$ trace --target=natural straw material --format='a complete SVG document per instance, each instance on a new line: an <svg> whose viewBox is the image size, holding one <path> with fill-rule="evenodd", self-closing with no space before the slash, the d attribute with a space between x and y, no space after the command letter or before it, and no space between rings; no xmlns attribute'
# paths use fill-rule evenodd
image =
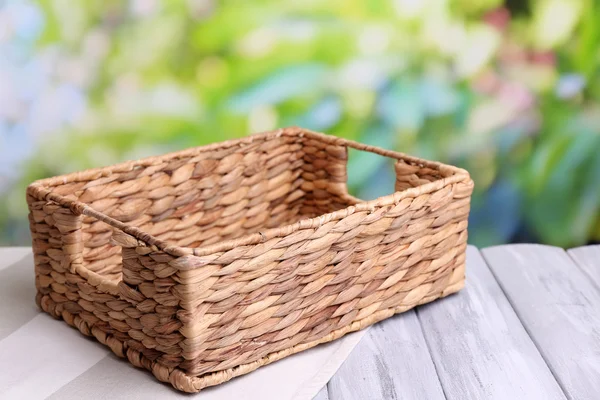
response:
<svg viewBox="0 0 600 400"><path fill-rule="evenodd" d="M46 312L91 335L136 366L150 370L161 381L170 383L176 388L190 393L215 385L302 350L327 342L401 312L457 291L464 285L467 220L473 183L465 170L297 128L286 129L165 155L38 181L27 188L35 265L37 302ZM371 152L395 159L396 193L365 203L347 194L346 171L348 147Z"/></svg>

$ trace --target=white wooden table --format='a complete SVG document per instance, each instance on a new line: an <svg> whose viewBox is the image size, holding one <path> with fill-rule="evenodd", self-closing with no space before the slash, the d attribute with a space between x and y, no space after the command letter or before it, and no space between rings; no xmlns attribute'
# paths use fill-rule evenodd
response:
<svg viewBox="0 0 600 400"><path fill-rule="evenodd" d="M465 289L457 294L394 317L372 327L327 385L315 398L319 400L386 399L544 399L600 399L600 246L590 246L568 250L539 245L509 245L479 250L469 246L467 258L467 283Z"/></svg>
<svg viewBox="0 0 600 400"><path fill-rule="evenodd" d="M333 377L317 396L316 400L435 399L566 399L573 400L600 399L600 246L589 246L565 251L559 248L536 245L509 245L481 250L469 246L467 257L467 286L459 293L396 316L370 328ZM23 258L30 250L22 248L20 252L2 252L0 263L0 349L13 339L29 335L37 338L29 352L35 359L24 360L30 380L52 379L53 388L42 385L38 392L47 394L29 398L76 399L92 397L96 399L206 398L205 390L196 396L181 394L158 382L151 376L108 354L109 350L91 340L86 340L76 331L41 314L31 299L35 290L30 256ZM266 367L283 371L276 363ZM0 366L0 387L5 370ZM44 340L39 343L40 331Z"/></svg>

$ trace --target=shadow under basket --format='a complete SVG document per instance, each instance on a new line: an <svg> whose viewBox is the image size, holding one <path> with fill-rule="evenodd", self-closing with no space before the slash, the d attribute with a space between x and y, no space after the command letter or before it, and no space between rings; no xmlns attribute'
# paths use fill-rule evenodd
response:
<svg viewBox="0 0 600 400"><path fill-rule="evenodd" d="M182 391L194 392L226 381L284 357L340 337L398 313L458 291L464 284L468 213L473 183L465 170L297 128L285 129L165 155L38 181L26 189L33 246L38 304L43 310L94 337L134 365L148 369L159 379ZM370 201L360 201L347 193L346 170L348 147L371 152L394 159L396 176L395 193Z"/></svg>

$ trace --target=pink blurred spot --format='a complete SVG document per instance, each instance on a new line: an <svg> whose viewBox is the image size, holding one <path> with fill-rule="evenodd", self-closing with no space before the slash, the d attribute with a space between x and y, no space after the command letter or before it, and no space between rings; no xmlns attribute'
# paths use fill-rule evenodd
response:
<svg viewBox="0 0 600 400"><path fill-rule="evenodd" d="M532 52L529 57L532 63L553 66L556 64L556 56L553 52L549 51L544 51L542 52Z"/></svg>
<svg viewBox="0 0 600 400"><path fill-rule="evenodd" d="M472 80L471 86L474 91L482 93L491 93L495 92L501 83L501 82L498 76L494 71L490 70L486 70L481 73Z"/></svg>
<svg viewBox="0 0 600 400"><path fill-rule="evenodd" d="M504 31L510 21L511 16L509 10L503 7L500 7L489 12L483 17L483 21L501 31Z"/></svg>
<svg viewBox="0 0 600 400"><path fill-rule="evenodd" d="M505 82L501 87L498 94L501 101L507 104L511 104L515 109L522 110L530 108L534 102L534 97L532 93L524 86L520 84L512 82Z"/></svg>
<svg viewBox="0 0 600 400"><path fill-rule="evenodd" d="M516 43L512 42L508 42L503 45L499 55L501 62L509 64L513 63L517 63L526 62L528 56L526 51L523 47Z"/></svg>

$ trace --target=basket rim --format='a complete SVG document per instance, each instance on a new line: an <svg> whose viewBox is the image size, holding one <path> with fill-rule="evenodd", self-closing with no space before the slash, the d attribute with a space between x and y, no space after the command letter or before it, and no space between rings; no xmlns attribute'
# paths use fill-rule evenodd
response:
<svg viewBox="0 0 600 400"><path fill-rule="evenodd" d="M86 215L102 221L140 241L137 245L149 247L155 250L160 250L177 257L190 256L205 256L231 250L237 247L263 243L275 237L282 237L302 229L319 227L331 221L340 219L361 211L373 211L378 207L395 205L407 197L414 197L440 189L447 185L463 181L470 181L470 174L464 169L439 162L432 161L334 136L325 134L294 126L252 135L245 137L192 148L137 160L128 161L110 166L91 169L59 176L41 179L30 184L27 188L27 193L38 199L52 201L68 208L76 215ZM294 223L268 229L196 248L173 245L167 241L159 239L131 225L122 222L94 209L89 205L78 200L72 200L52 191L52 187L74 182L89 181L109 176L115 173L128 172L178 158L185 158L205 152L250 144L257 140L268 140L282 136L294 136L307 137L333 145L340 145L377 154L401 161L402 160L436 169L447 176L425 184L366 201L357 198L357 203L336 211L309 218L304 218Z"/></svg>

